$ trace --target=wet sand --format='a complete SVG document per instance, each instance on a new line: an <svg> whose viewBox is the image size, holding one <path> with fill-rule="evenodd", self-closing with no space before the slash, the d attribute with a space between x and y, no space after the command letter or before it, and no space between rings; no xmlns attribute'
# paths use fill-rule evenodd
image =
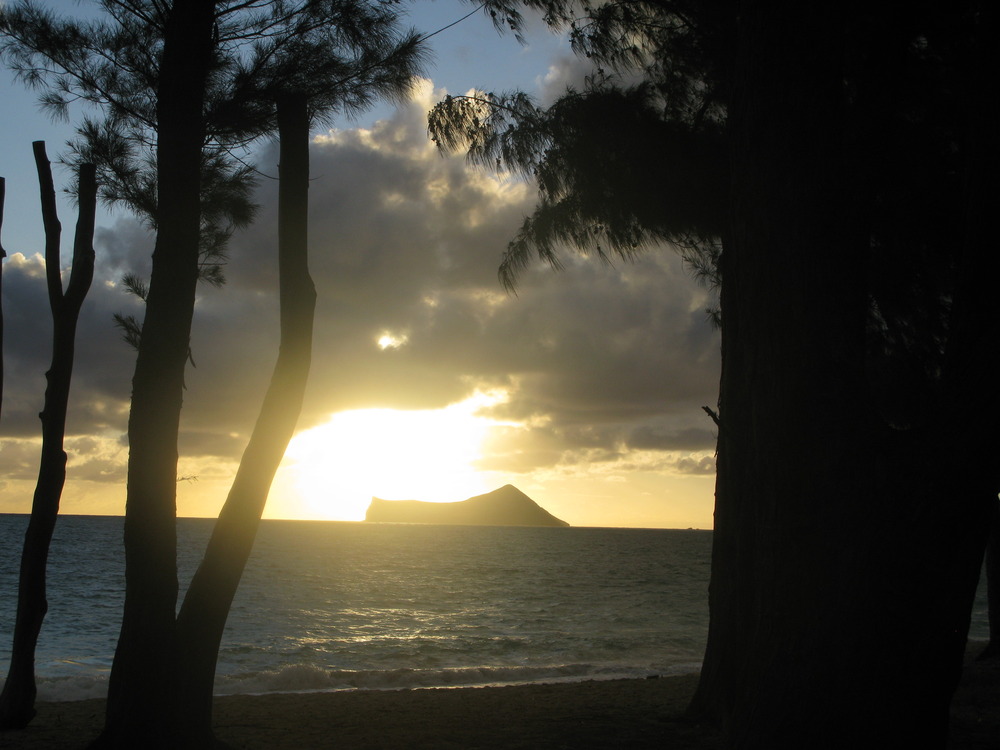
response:
<svg viewBox="0 0 1000 750"><path fill-rule="evenodd" d="M223 696L216 699L215 718L218 737L233 747L245 750L322 750L326 748L434 750L567 749L645 749L700 750L718 747L717 737L709 729L680 720L698 680L696 674L662 679L601 681L579 683L476 688ZM952 750L1000 750L1000 664L972 663L967 669L953 706ZM99 732L103 717L103 700L40 704L36 720L24 731L0 733L0 748L14 750L78 750Z"/></svg>
<svg viewBox="0 0 1000 750"><path fill-rule="evenodd" d="M679 748L712 748L711 737L702 729L678 721L696 685L696 675L669 678L500 687L223 696L216 698L215 719L217 737L235 748L250 750L319 750L331 748L402 750L458 750L514 748ZM28 729L0 734L0 749L78 750L99 732L103 716L103 700L40 704L38 714Z"/></svg>

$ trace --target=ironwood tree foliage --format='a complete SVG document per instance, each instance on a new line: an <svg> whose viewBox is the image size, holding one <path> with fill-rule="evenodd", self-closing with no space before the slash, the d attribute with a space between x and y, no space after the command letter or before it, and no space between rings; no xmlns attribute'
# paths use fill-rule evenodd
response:
<svg viewBox="0 0 1000 750"><path fill-rule="evenodd" d="M501 271L508 284L534 253L552 261L556 240L592 249L597 235L626 257L647 239L683 240L698 215L670 185L690 183L722 252L713 259L721 278L722 350L716 502L708 648L692 712L720 723L731 747L819 747L944 746L949 702L961 668L970 612L1000 480L996 442L983 432L1000 414L1000 310L988 273L989 176L997 170L996 103L975 87L997 30L996 11L989 3L933 2L893 9L856 3L808 7L789 2L536 2L554 23L569 24L576 49L612 69L543 110L515 95L447 99L431 116L431 133L446 147L468 147L475 161L538 173L541 203L509 248ZM632 176L648 163L657 168L640 199L610 171ZM644 81L634 89L615 84L614 71L638 72ZM608 104L632 99L633 126ZM707 149L676 147L678 131Z"/></svg>
<svg viewBox="0 0 1000 750"><path fill-rule="evenodd" d="M448 97L431 112L429 126L433 138L443 150L465 149L473 163L520 171L538 182L539 203L510 244L500 267L501 281L512 291L518 275L535 255L558 267L560 246L568 244L606 256L613 254L628 257L653 242L671 242L684 248L685 254L707 277L714 278L728 168L720 121L704 116L697 124L664 118L662 96L649 82L630 88L616 88L606 76L592 80L584 91L571 91L543 110L521 92Z"/></svg>
<svg viewBox="0 0 1000 750"><path fill-rule="evenodd" d="M314 1L254 0L239 2L108 0L104 4L114 20L108 26L60 22L30 3L20 3L0 16L9 45L5 51L25 79L46 84L49 103L58 108L75 96L103 108L104 120L83 125L81 154L99 154L112 186L106 197L117 198L147 214L156 234L152 273L145 294L145 318L135 329L138 350L129 423L130 450L126 515L126 597L122 629L111 675L105 730L96 744L103 747L191 747L214 744L203 716L210 717L210 706L198 705L198 720L177 721L182 679L214 669L214 649L195 642L223 623L233 591L219 590L224 606L198 598L211 612L199 613L192 604L185 622L210 622L185 629L184 648L200 647L197 656L181 661L175 615L177 595L175 505L177 439L195 293L206 245L214 243L211 200L230 189L243 190L245 173L231 153L280 128L279 103L291 95L303 103L305 122L365 107L377 98L403 96L422 62L419 36L399 29L397 12L388 4L360 0ZM219 531L224 537L236 517L240 548L209 555L202 569L242 569L256 525L270 479L263 464L240 472ZM271 385L294 391L303 375L277 376ZM226 187L218 193L206 189L214 176ZM255 433L250 454L266 442ZM299 345L278 361L282 370ZM216 215L232 218L227 208ZM265 413L275 408L268 397Z"/></svg>
<svg viewBox="0 0 1000 750"><path fill-rule="evenodd" d="M79 168L77 184L78 218L75 232L69 282L64 291L60 258L61 225L57 215L55 190L44 142L38 141L33 147L40 188L45 241L46 282L53 323L52 360L46 375L47 384L42 412L42 442L38 476L21 557L17 606L10 665L0 698L0 729L23 728L33 718L36 693L34 669L35 649L47 607L46 590L46 564L66 476L67 457L63 447L79 315L93 278L95 257L93 246L97 191L94 165L84 165Z"/></svg>

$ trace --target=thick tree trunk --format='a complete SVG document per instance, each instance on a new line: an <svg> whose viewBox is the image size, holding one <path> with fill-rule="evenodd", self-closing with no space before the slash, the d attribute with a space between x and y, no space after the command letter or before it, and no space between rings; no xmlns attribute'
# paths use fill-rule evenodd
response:
<svg viewBox="0 0 1000 750"><path fill-rule="evenodd" d="M183 747L199 747L212 745L212 701L214 677L219 648L228 613L253 544L272 481L294 431L301 407L310 367L313 320L316 294L308 271L307 240L308 156L309 120L304 96L278 102L278 121L280 145L279 224L279 279L281 330L279 355L264 402L228 497L216 523L203 560L185 596L177 624L180 701L180 739Z"/></svg>
<svg viewBox="0 0 1000 750"><path fill-rule="evenodd" d="M99 746L137 748L172 747L175 723L176 673L175 623L177 591L176 554L176 486L177 440L199 262L200 180L204 127L203 113L206 81L211 67L215 4L206 0L174 0L167 19L157 95L157 198L156 235L148 297L134 376L129 427L129 459L125 531L126 593L122 627L110 679L105 729L98 741Z"/></svg>
<svg viewBox="0 0 1000 750"><path fill-rule="evenodd" d="M46 565L66 475L66 456L63 447L67 409L74 358L76 328L81 308L95 274L93 241L97 191L94 165L81 165L79 172L79 209L70 279L67 289L63 293L59 249L61 229L56 213L56 201L50 165L42 142L35 142L34 150L42 197L42 210L46 241L46 269L49 299L53 320L53 345L51 366L46 374L47 382L43 410L40 415L42 426L41 458L31 513L22 551L17 608L10 667L0 700L0 729L24 728L35 714L34 704L36 693L34 670L36 644L47 608L46 591Z"/></svg>
<svg viewBox="0 0 1000 750"><path fill-rule="evenodd" d="M953 458L969 447L950 403L926 429L898 433L882 424L870 399L864 367L867 306L864 145L853 142L843 64L849 31L844 20L860 18L854 7L741 2L729 116L733 177L731 219L724 256L722 359L716 523L710 595L711 620L703 673L691 711L721 722L729 746L743 748L935 747L946 742L949 700L960 669L978 557L983 554L985 497L996 492L996 457L985 457L969 477L955 479ZM993 362L975 362L976 372L997 374ZM992 425L997 413L993 405L977 417Z"/></svg>
<svg viewBox="0 0 1000 750"><path fill-rule="evenodd" d="M994 580L990 586L991 644L1000 628L1000 590L1000 532L996 498L1000 487L1000 454L991 426L1000 421L1000 304L996 290L996 274L984 273L995 261L996 174L1000 167L1000 145L995 131L1000 108L996 97L983 97L977 77L994 62L996 37L1000 34L1000 11L994 3L973 1L960 19L971 25L971 33L958 44L964 65L956 77L966 87L963 98L966 127L962 147L966 153L963 209L965 213L958 272L953 307L953 323L945 359L945 389L938 431L943 454L956 465L974 467L955 477L952 471L944 471L940 486L950 489L956 496L945 508L958 515L972 502L976 508L971 518L962 515L961 521L976 524L964 535L974 540L953 563L963 577L952 588L961 601L972 600L982 567L984 538L989 545L988 576ZM952 680L959 679L956 667Z"/></svg>
<svg viewBox="0 0 1000 750"><path fill-rule="evenodd" d="M816 714L825 708L812 692L838 689L836 663L845 655L847 634L831 632L823 625L831 607L844 602L845 544L852 534L844 519L863 488L857 477L866 474L865 448L856 438L867 433L863 395L864 295L855 278L861 261L849 206L832 203L844 180L838 131L843 121L837 66L837 13L822 18L815 8L754 8L744 4L729 121L733 171L731 225L723 259L723 372L721 384L717 500L709 643L697 706L722 721L734 747L818 746ZM784 703L782 717L773 708Z"/></svg>

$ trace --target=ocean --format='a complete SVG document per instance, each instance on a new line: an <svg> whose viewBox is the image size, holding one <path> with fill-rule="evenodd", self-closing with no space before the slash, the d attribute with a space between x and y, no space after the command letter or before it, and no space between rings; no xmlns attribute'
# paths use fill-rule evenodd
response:
<svg viewBox="0 0 1000 750"><path fill-rule="evenodd" d="M215 689L217 694L488 685L679 674L698 670L707 632L711 531L594 528L465 527L263 520L255 548L232 608L220 652ZM39 701L103 697L118 633L123 592L122 517L65 516L59 519L50 557L49 608L37 651ZM0 515L0 669L6 675L16 602L17 571L26 515ZM178 522L181 593L199 561L213 523L212 519L182 519ZM978 601L972 637L987 637L986 602Z"/></svg>

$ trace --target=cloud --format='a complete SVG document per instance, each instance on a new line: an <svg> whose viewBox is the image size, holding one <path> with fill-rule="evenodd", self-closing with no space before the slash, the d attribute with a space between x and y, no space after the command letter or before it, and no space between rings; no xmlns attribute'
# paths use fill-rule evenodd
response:
<svg viewBox="0 0 1000 750"><path fill-rule="evenodd" d="M31 257L15 254L6 261L4 269L4 347L5 387L1 429L3 435L38 436L42 430L38 415L44 405L45 374L51 364L52 348L52 321L44 278L44 261L37 255ZM112 313L133 308L134 304L101 267L83 305L79 322L67 429L70 434L83 434L110 429L124 430L127 417L127 401L134 353L122 342L112 319ZM98 264L100 267L102 247L97 245ZM65 268L64 279L69 275Z"/></svg>
<svg viewBox="0 0 1000 750"><path fill-rule="evenodd" d="M595 66L589 59L568 53L564 53L553 59L544 75L537 77L535 83L540 92L539 96L543 104L548 105L561 96L569 89L580 90L584 87L587 78L595 73Z"/></svg>
<svg viewBox="0 0 1000 750"><path fill-rule="evenodd" d="M673 430L668 430L648 425L640 425L631 430L628 436L627 441L629 447L638 450L703 450L714 448L716 441L716 434L708 429L694 428L684 428Z"/></svg>
<svg viewBox="0 0 1000 750"><path fill-rule="evenodd" d="M493 432L481 468L525 473L556 467L566 471L599 465L618 472L641 455L644 471L708 473L715 436L700 406L717 402L718 336L703 311L711 302L670 248L657 248L631 262L606 263L566 250L562 272L537 263L522 276L516 296L503 293L495 274L506 244L537 199L532 184L472 167L460 157L439 155L426 136L426 111L444 93L425 80L409 102L373 127L330 130L311 143L310 224L311 269L318 292L312 375L300 427L321 423L337 410L377 407L408 409L443 407L490 388L505 389L509 399L488 409L488 415L509 424ZM181 446L182 455L228 462L238 459L254 422L277 352L276 182L263 179L256 199L262 205L256 225L233 236L225 288L201 288L191 344L193 362L186 377ZM125 217L98 234L98 273L81 318L69 427L80 472L97 481L120 481L134 353L120 341L110 317L116 311L142 312L117 282L124 271L148 272L149 234ZM37 436L50 327L41 259L13 256L4 269L8 377L0 429L8 439L0 456L5 471L27 475L27 441ZM277 148L272 144L263 147L258 162L263 173L276 174Z"/></svg>
<svg viewBox="0 0 1000 750"><path fill-rule="evenodd" d="M38 475L40 440L6 440L0 443L0 463L4 468L3 475L6 480L35 480Z"/></svg>
<svg viewBox="0 0 1000 750"><path fill-rule="evenodd" d="M677 461L676 468L679 473L699 475L711 475L715 473L716 469L716 464L714 456L700 456L692 455L683 457Z"/></svg>

